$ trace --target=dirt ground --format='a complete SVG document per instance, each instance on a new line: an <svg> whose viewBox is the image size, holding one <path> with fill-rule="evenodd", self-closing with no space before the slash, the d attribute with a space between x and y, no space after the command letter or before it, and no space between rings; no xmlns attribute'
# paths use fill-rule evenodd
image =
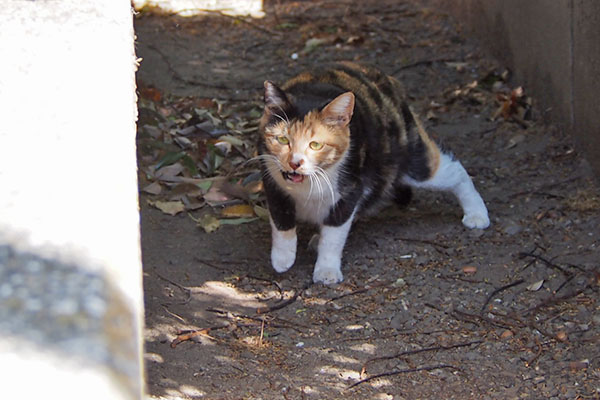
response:
<svg viewBox="0 0 600 400"><path fill-rule="evenodd" d="M306 1L268 4L265 19L234 18L216 14L187 18L143 12L136 18L138 56L143 58L138 75L140 89L139 166L146 319L146 363L149 398L156 399L600 399L600 321L598 245L600 234L600 193L588 166L559 129L544 122L535 100L519 92L518 85L450 17L418 0L348 2ZM296 266L281 276L270 267L270 227L260 216L262 201L259 182L251 182L258 166L240 162L252 156L263 80L281 81L310 66L344 58L373 64L404 82L414 109L420 114L428 130L463 162L488 205L492 224L487 230L466 230L460 222L461 213L454 199L442 193L417 192L407 209L392 208L355 224L344 251L344 282L335 286L309 285L315 256L306 246L315 228L301 226ZM257 190L240 194L231 188L214 191L204 184L226 175L229 182L256 183ZM226 155L215 151L220 135L233 137L225 147ZM164 165L179 167L168 179L156 173ZM236 217L250 217L225 220L223 209L238 205ZM181 200L185 211L161 207ZM168 158L173 145L183 151L174 159Z"/></svg>

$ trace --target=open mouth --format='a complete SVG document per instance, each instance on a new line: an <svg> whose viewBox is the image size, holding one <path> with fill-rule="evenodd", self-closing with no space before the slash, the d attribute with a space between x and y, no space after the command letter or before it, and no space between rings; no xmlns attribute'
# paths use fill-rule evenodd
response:
<svg viewBox="0 0 600 400"><path fill-rule="evenodd" d="M304 181L305 175L300 174L295 172L288 172L282 171L283 178L294 183L300 183Z"/></svg>

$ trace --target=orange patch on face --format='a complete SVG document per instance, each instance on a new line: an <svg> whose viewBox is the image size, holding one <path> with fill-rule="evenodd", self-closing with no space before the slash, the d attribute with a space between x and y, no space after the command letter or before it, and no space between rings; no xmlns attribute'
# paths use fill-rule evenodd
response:
<svg viewBox="0 0 600 400"><path fill-rule="evenodd" d="M339 161L348 149L350 142L349 130L347 126L343 128L333 127L324 123L319 112L313 111L306 115L303 120L293 122L289 126L282 122L265 130L265 140L267 148L271 154L276 156L285 169L294 154L302 154L309 164L325 168L329 167ZM289 140L289 144L281 144L276 138L284 134ZM311 148L310 142L317 142L323 145L317 150Z"/></svg>

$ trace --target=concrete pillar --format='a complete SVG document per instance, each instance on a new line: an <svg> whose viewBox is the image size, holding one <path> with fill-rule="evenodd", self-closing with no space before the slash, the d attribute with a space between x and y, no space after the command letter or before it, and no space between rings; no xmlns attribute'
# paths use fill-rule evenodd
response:
<svg viewBox="0 0 600 400"><path fill-rule="evenodd" d="M136 99L135 94L135 64L133 24L129 1L101 0L22 1L0 0L0 364L2 368L1 398L122 399L142 398L142 336L143 312L135 142Z"/></svg>

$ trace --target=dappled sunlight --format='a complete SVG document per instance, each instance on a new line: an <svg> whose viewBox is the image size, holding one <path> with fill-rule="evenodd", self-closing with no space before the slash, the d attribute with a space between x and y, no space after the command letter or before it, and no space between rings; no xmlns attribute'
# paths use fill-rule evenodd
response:
<svg viewBox="0 0 600 400"><path fill-rule="evenodd" d="M350 347L351 350L358 351L371 355L374 355L376 351L377 348L378 347L370 343L363 343L361 344L357 344L353 346Z"/></svg>
<svg viewBox="0 0 600 400"><path fill-rule="evenodd" d="M338 354L331 354L331 357L333 361L337 363L352 364L361 365L362 363L358 360L354 358L345 356Z"/></svg>
<svg viewBox="0 0 600 400"><path fill-rule="evenodd" d="M360 380L360 372L358 371L331 366L324 366L320 368L319 373L338 377L344 380L353 380L357 381Z"/></svg>
<svg viewBox="0 0 600 400"><path fill-rule="evenodd" d="M186 17L194 16L211 12L220 12L227 15L234 16L250 15L255 18L260 18L264 17L262 0L133 0L132 2L136 10L142 10L146 8L159 9L165 13L175 14Z"/></svg>
<svg viewBox="0 0 600 400"><path fill-rule="evenodd" d="M258 308L263 306L263 304L256 300L256 295L251 293L246 293L241 291L225 282L215 281L208 281L200 287L193 290L194 293L199 293L224 299L227 303L241 306Z"/></svg>

